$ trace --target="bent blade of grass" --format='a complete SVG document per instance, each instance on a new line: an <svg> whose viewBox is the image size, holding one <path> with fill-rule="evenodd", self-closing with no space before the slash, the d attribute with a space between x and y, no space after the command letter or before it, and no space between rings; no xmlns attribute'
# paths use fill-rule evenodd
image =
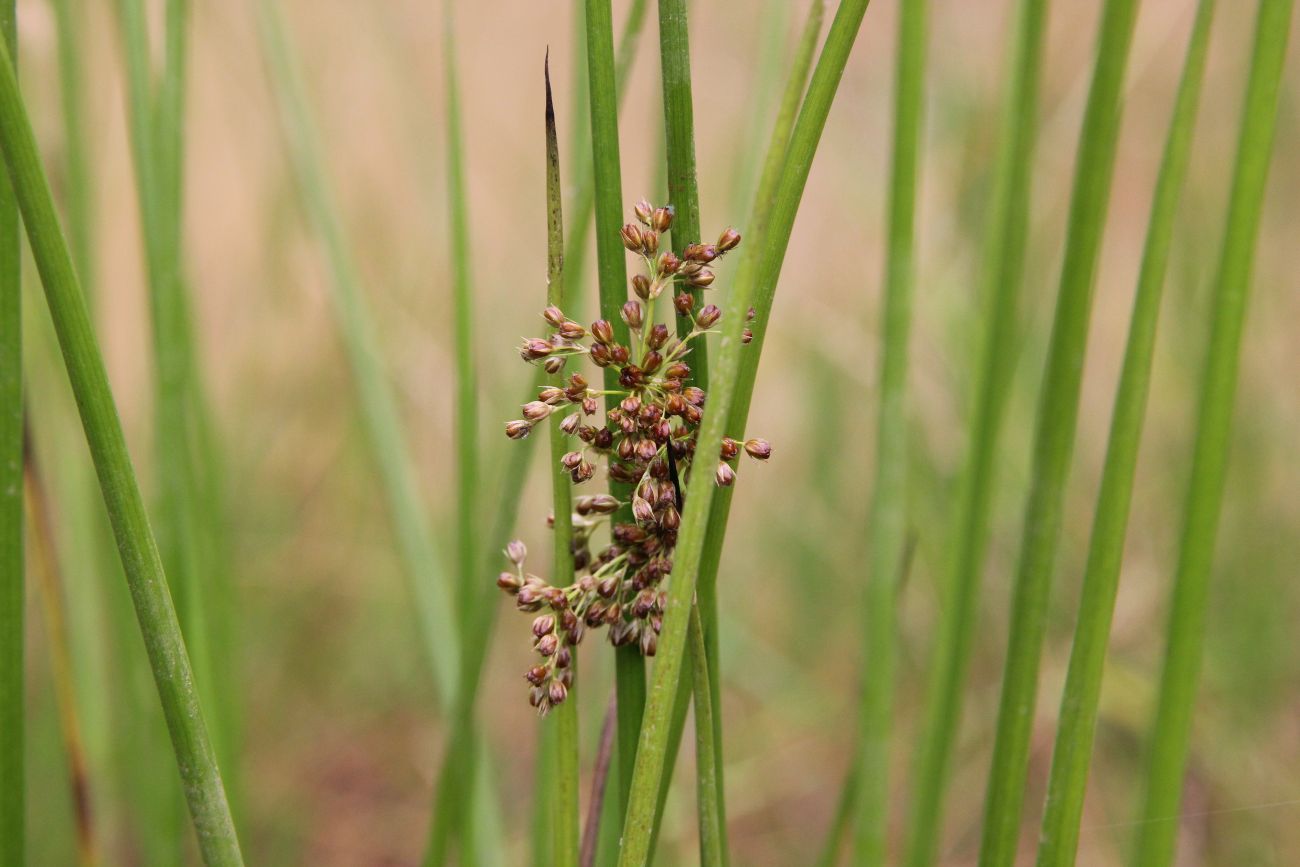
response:
<svg viewBox="0 0 1300 867"><path fill-rule="evenodd" d="M619 864L623 867L647 864L656 817L658 796L670 732L670 722L681 669L690 610L694 594L715 486L711 473L693 473L688 483L687 505L675 554L672 581L654 673L639 742ZM830 30L791 139L785 168L775 196L760 270L763 292L771 292L778 279L803 191L842 73L867 8L867 0L843 0ZM731 295L721 331L713 383L698 439L699 454L711 454L721 446L741 370L742 335L752 295L757 297L759 290L738 281ZM757 318L752 325L755 343L762 338Z"/></svg>
<svg viewBox="0 0 1300 867"><path fill-rule="evenodd" d="M1166 638L1166 647L1146 776L1146 792L1133 864L1145 867L1165 867L1173 862L1183 781L1186 766L1208 600L1208 589L1224 488L1244 321L1277 117L1278 98L1293 8L1293 0L1260 0L1223 243L1216 279L1209 344L1203 370L1194 452Z"/></svg>
<svg viewBox="0 0 1300 867"><path fill-rule="evenodd" d="M622 198L620 148L618 129L618 91L613 46L611 0L586 0L586 31L594 184L594 207L600 306L601 316L612 324L616 341L628 344L628 329L618 312L626 297L626 264L619 232L622 222ZM618 815L626 815L632 771L641 727L646 694L645 663L637 647L625 646L615 649L618 777ZM611 493L624 503L630 503L630 486L611 482ZM618 390L617 375L610 367L603 373L606 390ZM630 505L623 506L613 520L630 521ZM606 396L607 409L613 406L614 396Z"/></svg>
<svg viewBox="0 0 1300 867"><path fill-rule="evenodd" d="M717 725L712 716L714 703L711 697L715 692L711 685L708 656L705 643L704 630L698 605L691 607L688 637L692 666L693 701L696 715L697 807L698 812L700 861L702 867L720 867L727 862L726 839L722 798L720 792L722 781L717 770L720 764L718 759L719 745L715 739Z"/></svg>
<svg viewBox="0 0 1300 867"><path fill-rule="evenodd" d="M735 285L752 284L757 276L756 262L761 253L767 220L781 175L792 129L796 120L815 55L824 17L824 0L814 0L808 10L766 152L741 250ZM733 487L717 490L709 518L709 523L697 586L697 603L705 610L717 611L716 584L730 504L734 491ZM654 833L658 833L684 728L692 690L683 677L673 712L665 763L667 769L660 786ZM761 328L755 332L757 345L752 344L742 360L740 379L728 429L734 433L744 431L761 347ZM748 289L756 313L754 322L765 323L771 308L772 294L763 297L760 286L758 290ZM718 650L712 648L719 631L705 629L706 650L719 659ZM715 693L721 685L719 676L710 687ZM651 853L656 849L652 838Z"/></svg>
<svg viewBox="0 0 1300 867"><path fill-rule="evenodd" d="M576 677L566 699L554 712L556 733L556 764L552 796L555 810L555 824L552 832L556 867L577 867L579 852L579 752ZM564 302L564 236L560 164L548 61L545 71L546 194L548 223L547 304L562 309ZM572 492L570 480L560 459L568 449L566 436L560 428L561 413L553 413L550 422L551 477L553 493L553 581L555 586L568 587L574 580ZM558 372L551 377L551 386L563 387L564 373ZM570 665L577 667L576 652Z"/></svg>
<svg viewBox="0 0 1300 867"><path fill-rule="evenodd" d="M890 796L890 754L897 641L896 608L897 583L901 575L907 536L906 469L908 462L906 396L907 368L913 286L915 282L915 222L921 130L924 96L925 0L905 0L900 4L895 95L895 110L884 309L875 477L868 533L870 556L865 599L865 635L858 751L858 779L853 863L873 867L885 864Z"/></svg>
<svg viewBox="0 0 1300 867"><path fill-rule="evenodd" d="M127 577L167 723L202 856L209 867L224 867L243 863L215 755L207 733L192 670L129 455L103 363L58 218L6 45L0 47L0 142L57 333Z"/></svg>
<svg viewBox="0 0 1300 867"><path fill-rule="evenodd" d="M978 286L985 308L978 352L970 439L963 462L955 508L953 554L928 677L924 710L915 745L912 777L914 781L904 859L906 867L928 867L935 861L952 754L963 704L963 687L971 654L992 500L996 481L995 464L1011 370L1018 302L1022 281L1030 204L1030 190L1037 129L1036 117L1048 0L1020 0L1014 13L1012 58L1003 113Z"/></svg>
<svg viewBox="0 0 1300 867"><path fill-rule="evenodd" d="M25 570L23 504L23 403L20 226L17 206L10 183L0 181L0 862L22 864L25 859L25 717L24 656ZM13 0L0 3L0 39L7 43L8 54L16 56L16 12Z"/></svg>
<svg viewBox="0 0 1300 867"><path fill-rule="evenodd" d="M1213 16L1214 0L1199 0L1155 190L1122 371L1113 412L1107 455L1097 502L1072 651L1062 698L1038 853L1038 867L1074 867L1093 742L1106 650L1117 594L1137 459L1149 389L1153 352L1175 218L1188 165Z"/></svg>
<svg viewBox="0 0 1300 867"><path fill-rule="evenodd" d="M330 275L330 300L352 374L364 428L377 469L417 611L418 624L441 705L450 708L455 700L460 652L453 591L430 532L428 514L418 492L413 460L401 429L395 396L382 367L374 325L347 245L319 151L317 134L309 116L305 93L287 41L278 5L272 0L263 0L258 6L262 50L279 105L292 169L296 176L307 215L327 256Z"/></svg>
<svg viewBox="0 0 1300 867"><path fill-rule="evenodd" d="M987 867L1012 864L1016 852L1050 588L1062 520L1064 494L1072 455L1095 279L1111 185L1122 105L1122 87L1138 6L1137 0L1107 0L1103 8L1093 77L1081 133L1057 306L1036 422L1031 489L1026 506L1019 565L1013 595L1010 632L995 745L986 798L981 864Z"/></svg>

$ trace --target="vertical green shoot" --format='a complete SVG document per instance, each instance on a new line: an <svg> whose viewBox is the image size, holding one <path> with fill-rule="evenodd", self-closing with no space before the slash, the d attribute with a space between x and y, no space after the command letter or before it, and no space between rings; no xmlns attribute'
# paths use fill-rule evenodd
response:
<svg viewBox="0 0 1300 867"><path fill-rule="evenodd" d="M243 864L220 774L195 689L193 674L129 455L102 359L59 222L11 61L8 46L0 43L0 143L50 309L118 545L169 730L201 854L209 867Z"/></svg>
<svg viewBox="0 0 1300 867"><path fill-rule="evenodd" d="M25 858L25 735L24 643L25 577L22 483L23 463L23 408L20 228L18 211L10 184L0 181L0 862L22 864ZM0 38L6 43L9 55L16 56L16 13L14 1L0 3Z"/></svg>
<svg viewBox="0 0 1300 867"><path fill-rule="evenodd" d="M971 432L956 500L951 564L929 672L924 709L916 743L911 804L904 863L909 867L927 867L934 862L942 820L943 803L963 701L963 687L971 651L988 531L988 520L996 480L995 463L1011 370L1011 354L1022 278L1030 201L1030 188L1037 128L1036 117L1048 0L1019 0L1015 11L1012 56L1003 115L978 289L985 305L976 369Z"/></svg>
<svg viewBox="0 0 1300 867"><path fill-rule="evenodd" d="M442 706L451 707L455 699L460 652L453 591L435 546L426 509L418 490L413 460L401 429L395 395L384 371L371 314L365 301L328 183L299 73L294 64L277 4L272 0L263 0L258 8L263 53L278 101L292 168L296 176L307 215L324 249L331 275L330 298L353 378L361 418L378 471L417 613L417 622Z"/></svg>
<svg viewBox="0 0 1300 867"><path fill-rule="evenodd" d="M1137 0L1107 0L1103 8L1093 78L1081 131L1057 306L1036 422L1031 488L1026 506L1019 565L1013 595L1010 632L994 753L988 784L981 862L986 867L1012 864L1016 850L1050 587L1062 520L1064 493L1073 448L1095 277L1109 197L1122 104L1122 88L1138 5Z"/></svg>
<svg viewBox="0 0 1300 867"><path fill-rule="evenodd" d="M1156 716L1150 742L1145 797L1134 864L1144 867L1167 867L1173 860L1199 668L1216 534L1221 511L1243 330L1256 243L1276 124L1278 98L1293 8L1293 0L1260 0L1222 249L1216 277L1209 344L1203 371L1194 452L1172 599Z"/></svg>
<svg viewBox="0 0 1300 867"><path fill-rule="evenodd" d="M619 232L623 219L620 150L618 127L618 90L613 44L611 0L586 0L586 33L595 199L594 207L600 308L601 315L612 324L616 341L627 344L629 331L618 313L626 297L626 262ZM626 646L615 649L617 705L618 815L625 815L646 694L644 662L637 647ZM630 490L625 485L611 485L612 493L621 500L630 502ZM605 388L611 390L618 388L614 370L605 369ZM625 507L614 520L628 520L631 511Z"/></svg>
<svg viewBox="0 0 1300 867"><path fill-rule="evenodd" d="M1135 296L1123 368L1115 401L1105 465L1096 510L1069 667L1062 698L1038 854L1039 867L1074 867L1098 708L1106 649L1116 600L1139 447L1143 427L1160 306L1167 269L1175 218L1188 164L1213 15L1214 0L1200 0L1194 22L1153 199L1143 259Z"/></svg>
<svg viewBox="0 0 1300 867"><path fill-rule="evenodd" d="M566 700L554 710L556 733L556 763L552 796L555 812L553 835L555 867L577 867L579 848L579 754L577 697L572 685ZM562 308L564 301L564 237L559 154L548 64L545 70L546 103L545 120L547 182L546 186L548 225L547 305ZM553 580L560 586L572 585L575 571L572 547L573 533L571 482L561 460L568 448L565 435L560 429L561 415L555 412L550 420L551 473L553 490L554 540ZM551 385L563 388L563 372L553 375ZM576 653L570 666L577 667Z"/></svg>
<svg viewBox="0 0 1300 867"><path fill-rule="evenodd" d="M868 531L870 557L866 591L865 637L858 754L858 791L854 841L854 863L879 867L886 862L890 772L890 761L896 646L896 588L902 569L907 532L906 469L908 465L906 391L912 296L915 279L915 220L918 167L924 96L925 0L905 0L900 5L895 91L895 109L884 305L875 477Z"/></svg>
<svg viewBox="0 0 1300 867"><path fill-rule="evenodd" d="M637 754L619 864L623 867L648 864L656 816L658 796L670 734L670 721L682 666L690 608L694 595L715 484L711 473L694 473L688 483L687 504L674 557L671 587ZM843 0L832 25L791 138L787 160L774 200L760 270L764 292L771 292L777 282L811 164L845 66L867 7L867 0ZM731 295L721 328L715 374L697 443L698 453L709 454L721 446L741 369L741 350L753 351L741 343L751 299L759 291L738 281ZM754 343L760 339L760 328L753 328Z"/></svg>

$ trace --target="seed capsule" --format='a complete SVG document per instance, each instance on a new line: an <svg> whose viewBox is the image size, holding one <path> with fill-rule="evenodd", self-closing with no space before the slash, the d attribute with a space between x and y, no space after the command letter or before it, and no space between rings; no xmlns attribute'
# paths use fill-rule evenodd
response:
<svg viewBox="0 0 1300 867"><path fill-rule="evenodd" d="M547 323L557 328L564 322L565 318L564 314L557 306L551 305L543 311L542 316Z"/></svg>
<svg viewBox="0 0 1300 867"><path fill-rule="evenodd" d="M729 227L722 232L717 241L716 246L720 253L728 252L738 246L741 240L741 235L733 228Z"/></svg>
<svg viewBox="0 0 1300 867"><path fill-rule="evenodd" d="M533 634L539 639L553 632L555 627L555 619L553 615L547 614L538 616L533 622L532 627Z"/></svg>
<svg viewBox="0 0 1300 867"><path fill-rule="evenodd" d="M541 685L547 678L547 669L543 666L534 666L525 673L525 677L532 685L537 686Z"/></svg>
<svg viewBox="0 0 1300 867"><path fill-rule="evenodd" d="M565 417L561 422L560 428L565 434L572 435L579 427L581 416L580 412L575 412Z"/></svg>
<svg viewBox="0 0 1300 867"><path fill-rule="evenodd" d="M719 319L721 315L721 310L715 304L707 304L699 313L696 319L697 326L705 330L713 326Z"/></svg>
<svg viewBox="0 0 1300 867"><path fill-rule="evenodd" d="M635 293L638 297L644 300L649 299L651 291L651 285L649 280L644 274L637 274L632 279L632 286Z"/></svg>
<svg viewBox="0 0 1300 867"><path fill-rule="evenodd" d="M554 655L559 646L559 641L557 636L553 632L545 635L538 639L536 646L537 651L543 656L548 657Z"/></svg>
<svg viewBox="0 0 1300 867"><path fill-rule="evenodd" d="M670 206L656 208L653 212L650 219L650 225L656 232L665 232L670 229L674 215L674 209Z"/></svg>
<svg viewBox="0 0 1300 867"><path fill-rule="evenodd" d="M684 316L689 316L694 306L694 297L689 293L683 292L674 297L674 306L679 315Z"/></svg>
<svg viewBox="0 0 1300 867"><path fill-rule="evenodd" d="M606 320L600 319L592 323L590 331L595 340L602 344L612 344L614 341L614 335L612 325Z"/></svg>
<svg viewBox="0 0 1300 867"><path fill-rule="evenodd" d="M712 271L706 269L702 269L688 278L688 283L693 286L701 288L705 288L709 286L714 282L715 276Z"/></svg>
<svg viewBox="0 0 1300 867"><path fill-rule="evenodd" d="M658 272L660 276L665 277L675 274L680 267L682 261L671 251L666 251L660 258L658 265Z"/></svg>
<svg viewBox="0 0 1300 867"><path fill-rule="evenodd" d="M636 224L625 224L620 231L621 238L625 248L632 252L640 252L643 248L643 232Z"/></svg>
<svg viewBox="0 0 1300 867"><path fill-rule="evenodd" d="M505 429L508 437L515 440L520 440L526 437L531 433L532 427L532 423L526 420L515 420L506 423Z"/></svg>
<svg viewBox="0 0 1300 867"><path fill-rule="evenodd" d="M658 350L662 348L668 340L669 334L668 327L663 323L657 323L651 330L648 339L648 344L651 349Z"/></svg>
<svg viewBox="0 0 1300 867"><path fill-rule="evenodd" d="M658 639L657 633L651 629L645 629L641 631L640 640L640 648L643 655L647 657L652 657L656 655Z"/></svg>
<svg viewBox="0 0 1300 867"><path fill-rule="evenodd" d="M563 683L557 680L552 680L548 689L548 697L551 705L558 705L564 702L567 696L567 689Z"/></svg>
<svg viewBox="0 0 1300 867"><path fill-rule="evenodd" d="M744 450L753 458L759 460L766 460L770 457L772 449L770 443L764 439L755 438L747 440L744 444Z"/></svg>
<svg viewBox="0 0 1300 867"><path fill-rule="evenodd" d="M551 405L555 405L564 401L567 397L565 391L559 387L549 386L541 389L539 393L539 399L545 403Z"/></svg>
<svg viewBox="0 0 1300 867"><path fill-rule="evenodd" d="M639 496L633 498L633 515L640 523L651 523L655 517L653 508L647 500Z"/></svg>
<svg viewBox="0 0 1300 867"><path fill-rule="evenodd" d="M543 401L532 401L522 406L522 414L526 420L534 422L539 421L548 417L552 411L552 407Z"/></svg>
<svg viewBox="0 0 1300 867"><path fill-rule="evenodd" d="M634 214L640 222L646 225L650 225L651 216L654 210L652 205L644 199L640 199L633 207Z"/></svg>
<svg viewBox="0 0 1300 867"><path fill-rule="evenodd" d="M571 320L566 320L558 327L559 335L567 340L581 340L585 335L585 329L579 324Z"/></svg>
<svg viewBox="0 0 1300 867"><path fill-rule="evenodd" d="M718 486L725 487L729 487L735 482L735 473L731 466L724 462L720 462L715 473L715 479Z"/></svg>
<svg viewBox="0 0 1300 867"><path fill-rule="evenodd" d="M517 593L524 583L515 573L504 571L499 574L497 581L497 586L511 594Z"/></svg>
<svg viewBox="0 0 1300 867"><path fill-rule="evenodd" d="M546 359L543 364L543 368L547 373L552 375L560 373L563 369L567 359L562 356L553 356Z"/></svg>
<svg viewBox="0 0 1300 867"><path fill-rule="evenodd" d="M507 544L505 551L507 558L517 566L522 566L527 555L527 550L525 544L520 540L513 540Z"/></svg>
<svg viewBox="0 0 1300 867"><path fill-rule="evenodd" d="M629 327L635 330L640 328L643 322L643 311L640 303L634 300L629 300L622 306L621 313L623 320L627 323Z"/></svg>

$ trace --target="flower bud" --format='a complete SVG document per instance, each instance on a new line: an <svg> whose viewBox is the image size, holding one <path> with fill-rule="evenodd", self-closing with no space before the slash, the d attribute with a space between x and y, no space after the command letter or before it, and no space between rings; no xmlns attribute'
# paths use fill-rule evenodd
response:
<svg viewBox="0 0 1300 867"><path fill-rule="evenodd" d="M561 646L555 655L555 663L556 667L561 669L568 668L572 663L572 652L567 646Z"/></svg>
<svg viewBox="0 0 1300 867"><path fill-rule="evenodd" d="M642 248L645 254L652 256L657 253L659 246L659 236L651 232L643 233L642 242Z"/></svg>
<svg viewBox="0 0 1300 867"><path fill-rule="evenodd" d="M634 300L629 300L623 306L621 310L622 319L626 322L631 329L639 329L643 322L643 311L640 303Z"/></svg>
<svg viewBox="0 0 1300 867"><path fill-rule="evenodd" d="M648 300L650 296L651 286L649 279L644 274L637 274L632 279L632 286L635 293L638 297L644 300Z"/></svg>
<svg viewBox="0 0 1300 867"><path fill-rule="evenodd" d="M544 614L536 617L532 624L532 631L535 637L539 639L553 632L555 627L555 617L550 614Z"/></svg>
<svg viewBox="0 0 1300 867"><path fill-rule="evenodd" d="M747 345L753 341L753 333L750 328L746 327L742 332L741 340L743 344Z"/></svg>
<svg viewBox="0 0 1300 867"><path fill-rule="evenodd" d="M527 338L519 351L522 357L526 360L536 360L544 357L550 354L554 348L550 342L541 338Z"/></svg>
<svg viewBox="0 0 1300 867"><path fill-rule="evenodd" d="M602 368L607 367L612 363L612 357L608 345L597 342L592 345L589 352L589 356L593 363Z"/></svg>
<svg viewBox="0 0 1300 867"><path fill-rule="evenodd" d="M539 399L543 402L549 405L555 405L563 402L566 398L566 394L564 390L560 388L552 386L548 386L541 389L539 393Z"/></svg>
<svg viewBox="0 0 1300 867"><path fill-rule="evenodd" d="M674 209L670 206L656 208L653 212L650 219L650 225L656 232L665 232L670 229L674 215Z"/></svg>
<svg viewBox="0 0 1300 867"><path fill-rule="evenodd" d="M706 288L714 282L715 276L713 272L707 269L702 269L689 277L687 282L692 286L702 288Z"/></svg>
<svg viewBox="0 0 1300 867"><path fill-rule="evenodd" d="M522 566L527 555L527 548L521 540L516 539L508 543L505 550L506 555L509 560L517 566Z"/></svg>
<svg viewBox="0 0 1300 867"><path fill-rule="evenodd" d="M522 406L522 413L525 419L532 422L543 420L549 416L553 408L545 402L539 400L530 402Z"/></svg>
<svg viewBox="0 0 1300 867"><path fill-rule="evenodd" d="M515 573L504 571L499 574L497 581L497 586L503 590L512 594L517 593L523 584L522 580Z"/></svg>
<svg viewBox="0 0 1300 867"><path fill-rule="evenodd" d="M625 224L620 231L622 242L626 249L632 252L641 252L643 245L643 232L636 224Z"/></svg>
<svg viewBox="0 0 1300 867"><path fill-rule="evenodd" d="M681 519L680 514L675 507L669 506L665 510L660 519L660 526L666 530L676 530L680 527Z"/></svg>
<svg viewBox="0 0 1300 867"><path fill-rule="evenodd" d="M640 410L641 406L640 398L635 395L629 395L620 402L619 407L621 414L634 415Z"/></svg>
<svg viewBox="0 0 1300 867"><path fill-rule="evenodd" d="M524 674L529 683L535 686L539 686L547 679L547 669L543 666L538 665L531 668Z"/></svg>
<svg viewBox="0 0 1300 867"><path fill-rule="evenodd" d="M740 446L737 441L729 437L724 437L721 443L720 456L723 461L734 459L739 453Z"/></svg>
<svg viewBox="0 0 1300 867"><path fill-rule="evenodd" d="M543 311L542 316L547 323L557 328L564 322L565 318L564 314L557 306L551 305Z"/></svg>
<svg viewBox="0 0 1300 867"><path fill-rule="evenodd" d="M563 703L567 696L567 690L564 684L557 680L552 680L548 689L548 697L551 704L556 705Z"/></svg>
<svg viewBox="0 0 1300 867"><path fill-rule="evenodd" d="M702 389L694 386L689 386L683 392L683 396L687 403L701 408L705 403L706 395Z"/></svg>
<svg viewBox="0 0 1300 867"><path fill-rule="evenodd" d="M571 470L575 469L583 459L581 451L571 451L564 454L561 458L561 463L566 469Z"/></svg>
<svg viewBox="0 0 1300 867"><path fill-rule="evenodd" d="M633 498L632 512L636 520L644 524L651 523L655 517L653 508L648 501L639 496Z"/></svg>
<svg viewBox="0 0 1300 867"><path fill-rule="evenodd" d="M772 449L769 442L763 439L757 438L748 439L744 444L744 448L750 457L759 460L766 460L770 457Z"/></svg>
<svg viewBox="0 0 1300 867"><path fill-rule="evenodd" d="M549 657L553 655L559 647L559 639L552 631L538 639L536 643L536 649L542 656Z"/></svg>
<svg viewBox="0 0 1300 867"><path fill-rule="evenodd" d="M605 599L609 599L613 598L618 588L619 581L617 576L610 575L601 580L597 585L597 592L599 596Z"/></svg>
<svg viewBox="0 0 1300 867"><path fill-rule="evenodd" d="M682 316L689 316L693 310L695 298L689 293L683 292L674 297L674 306L678 314Z"/></svg>
<svg viewBox="0 0 1300 867"><path fill-rule="evenodd" d="M719 319L721 315L721 310L716 305L708 304L701 310L696 318L696 323L699 328L707 329L713 326Z"/></svg>
<svg viewBox="0 0 1300 867"><path fill-rule="evenodd" d="M640 648L643 655L647 657L651 657L655 656L657 649L658 635L651 629L645 629L641 631L640 642Z"/></svg>
<svg viewBox="0 0 1300 867"><path fill-rule="evenodd" d="M581 417L580 412L574 412L567 416L561 421L560 426L561 431L567 435L571 435L578 429Z"/></svg>
<svg viewBox="0 0 1300 867"><path fill-rule="evenodd" d="M579 340L585 336L585 329L579 324L571 320L565 320L558 328L560 336L567 340Z"/></svg>
<svg viewBox="0 0 1300 867"><path fill-rule="evenodd" d="M612 344L614 341L614 334L612 326L607 320L600 319L592 323L590 331L594 339L602 344Z"/></svg>
<svg viewBox="0 0 1300 867"><path fill-rule="evenodd" d="M572 470L571 476L575 484L579 484L589 480L594 476L595 468L590 462L583 460L576 468Z"/></svg>
<svg viewBox="0 0 1300 867"><path fill-rule="evenodd" d="M566 358L561 356L554 356L546 359L543 365L544 370L549 374L558 374L564 367L566 362Z"/></svg>
<svg viewBox="0 0 1300 867"><path fill-rule="evenodd" d="M756 315L756 309L752 306L750 306L747 311L746 318L746 322L753 321Z"/></svg>
<svg viewBox="0 0 1300 867"><path fill-rule="evenodd" d="M612 361L618 365L626 365L629 359L630 355L628 347L621 344L613 344L610 349Z"/></svg>
<svg viewBox="0 0 1300 867"><path fill-rule="evenodd" d="M660 276L665 277L675 274L681 265L681 260L671 251L666 251L660 258L658 265L658 272Z"/></svg>
<svg viewBox="0 0 1300 867"><path fill-rule="evenodd" d="M648 374L653 374L659 367L662 363L664 357L658 352L653 350L648 352L643 361L643 369Z"/></svg>
<svg viewBox="0 0 1300 867"><path fill-rule="evenodd" d="M598 404L594 397L588 397L582 399L582 411L587 415L592 415L596 413L598 409Z"/></svg>
<svg viewBox="0 0 1300 867"><path fill-rule="evenodd" d="M531 433L532 427L532 423L526 420L515 420L506 423L506 434L511 439L520 440L526 437Z"/></svg>
<svg viewBox="0 0 1300 867"><path fill-rule="evenodd" d="M663 323L657 323L652 328L648 336L648 344L650 349L657 350L661 349L667 341L669 336L668 326Z"/></svg>
<svg viewBox="0 0 1300 867"><path fill-rule="evenodd" d="M735 482L735 473L731 466L724 462L720 462L715 473L715 480L718 486L723 487L729 487Z"/></svg>
<svg viewBox="0 0 1300 867"><path fill-rule="evenodd" d="M545 715L549 709L549 702L547 698L547 692L545 688L541 686L535 686L530 690L529 697L529 702L531 706L538 709L540 715Z"/></svg>
<svg viewBox="0 0 1300 867"><path fill-rule="evenodd" d="M683 253L683 258L689 262L696 263L700 263L704 261L704 245L700 243L691 243L684 248Z"/></svg>
<svg viewBox="0 0 1300 867"><path fill-rule="evenodd" d="M678 361L668 365L664 372L664 376L671 379L684 379L690 375L690 367L683 362ZM679 402L682 398L676 394L669 398L668 404L670 407L677 406L673 399L676 398Z"/></svg>
<svg viewBox="0 0 1300 867"><path fill-rule="evenodd" d="M592 497L590 501L591 511L597 514L611 514L616 511L619 505L619 501L613 496L606 494L600 494Z"/></svg>
<svg viewBox="0 0 1300 867"><path fill-rule="evenodd" d="M725 253L733 249L738 246L741 240L741 235L733 228L729 227L722 232L717 241L716 246L720 253Z"/></svg>
<svg viewBox="0 0 1300 867"><path fill-rule="evenodd" d="M652 205L644 199L640 199L633 207L634 214L640 222L646 225L650 225L651 217L654 209Z"/></svg>

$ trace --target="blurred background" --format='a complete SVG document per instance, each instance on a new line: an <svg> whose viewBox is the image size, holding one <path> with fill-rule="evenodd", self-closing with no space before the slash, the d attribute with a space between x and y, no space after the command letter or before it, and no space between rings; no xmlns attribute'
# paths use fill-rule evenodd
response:
<svg viewBox="0 0 1300 867"><path fill-rule="evenodd" d="M184 252L228 511L230 622L221 664L233 673L242 735L237 812L248 855L257 864L414 865L425 841L433 782L446 738L330 305L326 259L299 202L250 2L193 5L186 133ZM736 865L807 864L821 845L851 756L859 682L896 8L880 0L869 11L811 172L775 306L748 433L773 442L774 459L742 473L720 578L727 800ZM1180 848L1185 864L1287 865L1300 853L1300 531L1300 339L1296 259L1300 229L1300 107L1294 56L1284 83L1275 159L1257 261ZM451 300L441 3L285 0L282 6L345 227L446 561L454 550ZM962 451L979 301L974 294L1008 47L1010 1L932 2L910 395L912 560L901 600L903 651L895 765L900 816L951 526L949 504ZM1253 15L1226 3L1216 25L1190 180L1180 212L1078 863L1115 865L1130 841L1191 447L1190 433ZM546 285L541 65L549 46L565 167L573 165L576 112L573 2L453 4L463 104L486 507L491 510L509 443L501 433L531 375L513 350L520 336L536 333ZM154 821L145 792L176 785L120 572L105 554L102 507L86 494L89 464L33 270L28 268L30 401L65 567L72 651L96 810L114 863L162 863L138 831ZM1056 288L1071 170L1091 63L1098 3L1056 0L1051 11L1018 360L999 464L999 491L943 850L945 864L973 864L1005 643L1008 597L1027 479L1033 413ZM1138 21L1043 669L1025 829L1035 829L1150 197L1193 7L1191 0L1146 0ZM128 439L147 494L157 492L148 303L126 119L121 41L111 3L79 6L92 202L97 322ZM693 4L691 37L703 233L743 224L806 3L737 0ZM502 599L479 705L514 863L525 863L537 726L520 677L531 655L526 620ZM73 863L72 808L38 596L30 591L31 864ZM665 198L657 36L652 3L620 118L624 201ZM22 79L59 195L66 185L55 16L45 0L19 2ZM660 864L695 863L692 758L688 737L666 819ZM613 679L605 643L585 644L581 714L587 765ZM539 459L522 503L518 535L545 551L549 484ZM593 252L584 262L583 304L565 310L584 322L595 318ZM153 765L134 760L150 737L162 752ZM716 285L725 293L735 265L725 264ZM629 4L616 0L616 33Z"/></svg>

